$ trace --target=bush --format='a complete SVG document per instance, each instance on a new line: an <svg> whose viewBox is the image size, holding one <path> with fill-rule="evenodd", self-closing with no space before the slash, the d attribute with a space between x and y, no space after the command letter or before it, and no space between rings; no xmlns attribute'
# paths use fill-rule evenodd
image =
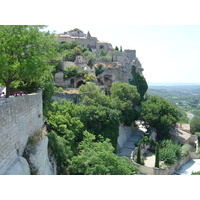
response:
<svg viewBox="0 0 200 200"><path fill-rule="evenodd" d="M66 91L61 87L57 87L59 88L56 88L56 92L61 92L62 93Z"/></svg>
<svg viewBox="0 0 200 200"><path fill-rule="evenodd" d="M98 65L96 68L95 73L96 76L100 75L104 70L102 68L104 67L102 65Z"/></svg>
<svg viewBox="0 0 200 200"><path fill-rule="evenodd" d="M139 164L141 164L141 147L140 146L142 145L139 145L137 151L137 161L135 161Z"/></svg>
<svg viewBox="0 0 200 200"><path fill-rule="evenodd" d="M166 162L164 163L172 165L174 164L180 159L181 155L181 147L179 145L173 144L174 143L170 140L165 140L160 143L160 146L164 147L162 149L161 147L159 154L159 158L160 160Z"/></svg>
<svg viewBox="0 0 200 200"><path fill-rule="evenodd" d="M185 156L188 155L191 149L191 146L188 144L184 144L181 148L181 156Z"/></svg>
<svg viewBox="0 0 200 200"><path fill-rule="evenodd" d="M78 70L78 66L69 66L65 69L64 70L64 78L65 80L70 78L76 76Z"/></svg>

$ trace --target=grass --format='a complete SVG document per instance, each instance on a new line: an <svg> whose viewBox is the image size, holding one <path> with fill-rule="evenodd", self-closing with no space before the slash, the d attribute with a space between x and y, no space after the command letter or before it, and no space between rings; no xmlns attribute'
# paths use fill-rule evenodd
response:
<svg viewBox="0 0 200 200"><path fill-rule="evenodd" d="M42 131L38 132L32 136L31 135L28 139L27 145L35 146L39 141L43 139L43 137L47 135L46 126L44 125L41 130Z"/></svg>

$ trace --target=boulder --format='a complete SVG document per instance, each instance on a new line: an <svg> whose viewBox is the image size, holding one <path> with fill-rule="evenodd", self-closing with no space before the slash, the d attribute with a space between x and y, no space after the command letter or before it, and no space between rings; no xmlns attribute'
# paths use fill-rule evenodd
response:
<svg viewBox="0 0 200 200"><path fill-rule="evenodd" d="M18 158L16 162L5 172L5 175L29 175L31 174L30 171L29 165L26 159L20 156L18 156Z"/></svg>
<svg viewBox="0 0 200 200"><path fill-rule="evenodd" d="M53 171L52 166L49 160L48 153L48 139L46 135L42 140L39 141L33 150L29 152L29 158L28 158L31 170L32 170L32 174L41 175L53 175ZM33 172L34 170L34 174Z"/></svg>

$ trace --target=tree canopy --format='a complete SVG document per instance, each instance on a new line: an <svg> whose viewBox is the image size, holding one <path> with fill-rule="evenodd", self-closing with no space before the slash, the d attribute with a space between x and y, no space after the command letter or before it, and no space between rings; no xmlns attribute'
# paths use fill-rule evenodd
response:
<svg viewBox="0 0 200 200"><path fill-rule="evenodd" d="M153 127L157 129L158 139L159 140L165 139L169 139L170 137L170 132L169 134L170 129L170 125L175 124L178 120L178 113L177 109L164 100L156 96L148 95L146 101L142 102L141 107L141 120L143 120L148 129L148 127Z"/></svg>
<svg viewBox="0 0 200 200"><path fill-rule="evenodd" d="M132 85L135 85L137 88L138 92L140 95L140 99L143 100L144 98L144 96L148 88L148 84L147 84L146 80L142 74L136 72L136 67L134 66L132 66L132 71L133 79L130 81L128 82Z"/></svg>
<svg viewBox="0 0 200 200"><path fill-rule="evenodd" d="M140 96L138 92L136 87L127 83L116 82L112 84L110 91L111 95L110 94L111 102L111 107L121 112L121 117L120 115L121 120L119 121L125 125L130 126L139 116L138 117L138 113L135 109L135 106L139 104L140 100Z"/></svg>
<svg viewBox="0 0 200 200"><path fill-rule="evenodd" d="M84 139L79 145L79 149L80 151L78 155L73 157L71 161L71 165L69 167L70 171L72 174L81 175L129 175L138 174L139 170L138 168L124 158L119 157L115 154L113 152L114 148L112 146L109 141L109 139L97 141L98 142L94 142L95 138L95 136L90 133L86 131L84 133Z"/></svg>
<svg viewBox="0 0 200 200"><path fill-rule="evenodd" d="M46 26L26 25L2 25L0 28L0 43L1 41L0 50L0 83L6 87L6 97L8 97L10 92L10 87L17 87L20 83L28 81L28 82L35 81L43 75L46 71L51 69L52 62L51 64L50 60L57 58L57 42L54 36L50 33L40 31Z"/></svg>
<svg viewBox="0 0 200 200"><path fill-rule="evenodd" d="M191 133L200 132L200 116L194 116L195 117L191 120L190 125L191 123Z"/></svg>

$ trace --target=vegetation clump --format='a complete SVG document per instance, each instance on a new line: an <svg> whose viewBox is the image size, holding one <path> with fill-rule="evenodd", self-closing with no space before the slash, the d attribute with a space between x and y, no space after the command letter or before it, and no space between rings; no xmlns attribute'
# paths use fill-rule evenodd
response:
<svg viewBox="0 0 200 200"><path fill-rule="evenodd" d="M79 151L78 155L73 157L70 164L69 168L72 174L81 175L129 175L138 174L139 171L138 168L124 158L119 157L115 154L113 152L114 148L113 147L109 141L109 139L103 140L101 139L95 142L95 136L90 133L86 131L84 133L84 137L83 141L79 144L79 148L78 146Z"/></svg>
<svg viewBox="0 0 200 200"><path fill-rule="evenodd" d="M156 128L158 134L157 137L158 140L170 139L171 138L170 131L170 126L178 121L178 112L176 108L161 98L152 95L148 95L146 99L146 100L141 103L141 119L144 121L147 128L152 128L152 127Z"/></svg>
<svg viewBox="0 0 200 200"><path fill-rule="evenodd" d="M160 161L164 161L164 163L171 165L175 164L181 157L181 149L180 145L175 144L170 140L164 140L159 144L160 146L159 157Z"/></svg>
<svg viewBox="0 0 200 200"><path fill-rule="evenodd" d="M6 98L9 98L11 88L16 88L20 85L29 84L36 82L45 74L52 70L55 65L52 61L58 59L58 53L57 51L58 43L56 40L54 35L47 32L40 31L46 26L38 25L0 25L0 36L1 40L0 51L1 52L0 59L0 84L6 86Z"/></svg>
<svg viewBox="0 0 200 200"><path fill-rule="evenodd" d="M133 105L138 103L139 95L135 87L124 83L115 83L111 88L113 93L109 96L105 95L104 91L99 88L90 82L80 86L79 90L80 96L81 94L79 105L62 100L60 103L54 102L47 116L47 124L49 132L49 146L58 161L59 171L60 174L64 173L65 169L68 168L69 172L79 174L78 172L73 170L74 163L80 162L81 164L83 155L89 155L89 152L94 150L84 149L80 154L80 145L84 138L85 131L89 132L89 135L93 138L91 143L95 142L94 148L95 150L97 144L103 147L105 143L109 140L110 152L108 156L117 164L123 163L124 167L128 161L119 159L113 156L114 152L116 153L117 142L119 127L120 123L124 122L124 119L128 119L132 122L136 119L128 112L124 112L127 108L134 110L134 106ZM110 168L107 172L97 172L101 174L117 174L117 172L113 172ZM91 162L89 159L94 157L88 157L86 161L84 156L84 162ZM79 170L85 170L85 166L81 169L79 165ZM86 174L90 172L85 171L80 173ZM101 159L107 159L107 157L101 157ZM118 105L113 102L118 101ZM61 153L58 153L58 149ZM89 173L95 173L94 171Z"/></svg>
<svg viewBox="0 0 200 200"><path fill-rule="evenodd" d="M134 66L132 66L132 71L133 79L129 81L130 84L136 86L139 94L140 94L140 99L143 100L144 100L144 96L148 88L148 85L143 75L139 73L136 72L136 67Z"/></svg>

